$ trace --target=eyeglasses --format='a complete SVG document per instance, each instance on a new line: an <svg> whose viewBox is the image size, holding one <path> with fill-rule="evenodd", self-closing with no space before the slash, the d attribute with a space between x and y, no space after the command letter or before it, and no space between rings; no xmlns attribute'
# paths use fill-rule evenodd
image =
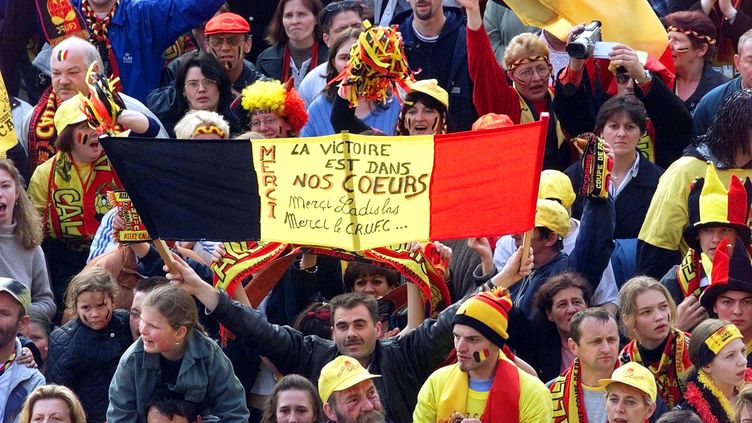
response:
<svg viewBox="0 0 752 423"><path fill-rule="evenodd" d="M259 128L263 122L265 126L269 127L273 126L279 122L278 117L274 116L270 116L262 119L252 119L251 122L251 128Z"/></svg>
<svg viewBox="0 0 752 423"><path fill-rule="evenodd" d="M214 48L218 48L222 47L226 42L229 47L237 47L245 40L245 36L236 36L228 37L214 36L208 36L208 41L210 46Z"/></svg>
<svg viewBox="0 0 752 423"><path fill-rule="evenodd" d="M552 71L551 66L541 61L538 65L521 70L514 70L514 76L519 82L525 84L529 84L532 80L534 73L538 75L541 79L545 80L551 75Z"/></svg>
<svg viewBox="0 0 752 423"><path fill-rule="evenodd" d="M335 13L341 10L352 10L357 12L360 17L364 14L364 10L362 4L355 0L345 0L341 1L336 1L329 4L319 13L319 26L327 27L330 22L329 22Z"/></svg>
<svg viewBox="0 0 752 423"><path fill-rule="evenodd" d="M216 87L218 83L214 80L208 78L201 81L195 80L189 80L185 82L185 88L192 90L197 90L201 85L206 90Z"/></svg>

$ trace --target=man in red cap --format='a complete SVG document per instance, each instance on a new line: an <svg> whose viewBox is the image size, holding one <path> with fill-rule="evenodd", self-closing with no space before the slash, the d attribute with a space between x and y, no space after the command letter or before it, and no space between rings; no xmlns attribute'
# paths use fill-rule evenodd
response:
<svg viewBox="0 0 752 423"><path fill-rule="evenodd" d="M268 80L250 61L244 59L245 54L251 51L252 43L249 22L244 18L234 13L226 12L216 15L206 23L204 30L205 39L203 47L205 51L215 56L227 74L232 84L233 96L238 97L243 88L250 85L259 80ZM157 115L172 109L175 103L176 89L174 85L175 76L183 58L182 56L170 63L163 73L161 87L151 92L147 97L146 104Z"/></svg>

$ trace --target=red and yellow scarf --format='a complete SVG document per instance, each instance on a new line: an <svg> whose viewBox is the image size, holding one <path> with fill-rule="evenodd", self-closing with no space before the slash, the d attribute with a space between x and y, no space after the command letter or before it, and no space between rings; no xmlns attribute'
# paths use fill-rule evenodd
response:
<svg viewBox="0 0 752 423"><path fill-rule="evenodd" d="M693 407L704 423L730 423L733 419L733 410L729 401L713 382L701 369L687 379L687 385L684 397L688 404ZM747 368L744 379L747 384L752 380L752 369Z"/></svg>
<svg viewBox="0 0 752 423"><path fill-rule="evenodd" d="M704 264L702 261L701 254L697 253L694 249L690 249L683 259L677 270L677 279L680 287L685 298L691 295L695 295L698 299L703 290L701 286L701 280L704 274Z"/></svg>
<svg viewBox="0 0 752 423"><path fill-rule="evenodd" d="M558 377L550 387L553 404L553 423L567 422L578 423L588 423L587 415L584 403L583 392L580 373L581 373L581 366L579 358L577 356L572 365L563 374Z"/></svg>
<svg viewBox="0 0 752 423"><path fill-rule="evenodd" d="M514 422L519 421L520 380L517 366L504 357L500 351L493 381L481 420L482 423L505 422ZM458 364L455 364L444 385L437 407L437 422L443 423L451 422L454 412L465 414L469 387L469 380L468 373L461 370Z"/></svg>
<svg viewBox="0 0 752 423"><path fill-rule="evenodd" d="M32 113L29 129L28 138L28 154L32 172L39 165L51 158L56 152L54 145L57 135L54 123L54 116L59 103L56 95L50 86L44 91L40 100L35 107Z"/></svg>
<svg viewBox="0 0 752 423"><path fill-rule="evenodd" d="M54 157L49 177L49 182L47 205L44 215L45 227L45 235L64 242L72 249L78 251L83 251L89 248L91 240L96 232L102 217L111 207L106 197L107 192L122 188L120 183L108 159L104 155L92 164L91 172L85 180L68 153L58 152Z"/></svg>
<svg viewBox="0 0 752 423"><path fill-rule="evenodd" d="M657 367L652 363L645 363L640 355L637 343L634 339L625 346L620 355L620 363L635 362L648 368L654 374L658 393L664 400L669 408L672 408L682 400L684 391L686 387L684 381L689 370L692 365L688 355L689 335L672 328Z"/></svg>

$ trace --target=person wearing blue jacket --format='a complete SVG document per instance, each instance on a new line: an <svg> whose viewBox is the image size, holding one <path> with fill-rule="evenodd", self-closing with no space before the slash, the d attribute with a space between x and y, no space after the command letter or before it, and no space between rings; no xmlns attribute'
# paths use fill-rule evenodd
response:
<svg viewBox="0 0 752 423"><path fill-rule="evenodd" d="M143 102L146 98L147 94L159 86L164 63L162 54L178 37L209 20L218 10L224 4L224 0L71 0L72 5L80 10L90 32L89 41L97 46L104 61L107 75L114 74L120 77L123 92Z"/></svg>

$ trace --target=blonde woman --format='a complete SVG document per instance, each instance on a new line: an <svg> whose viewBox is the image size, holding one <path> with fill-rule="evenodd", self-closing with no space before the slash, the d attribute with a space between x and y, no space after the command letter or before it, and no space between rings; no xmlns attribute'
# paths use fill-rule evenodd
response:
<svg viewBox="0 0 752 423"><path fill-rule="evenodd" d="M45 422L50 421L66 423L85 423L87 422L83 408L78 398L69 388L59 385L50 384L37 387L27 398L25 402L19 418L19 423Z"/></svg>
<svg viewBox="0 0 752 423"><path fill-rule="evenodd" d="M620 363L636 362L649 369L655 378L659 394L670 409L681 401L685 389L684 380L691 366L689 355L689 336L676 328L676 306L669 292L658 280L645 276L639 276L626 281L620 292L621 315L623 327L631 340L623 349L620 355Z"/></svg>

